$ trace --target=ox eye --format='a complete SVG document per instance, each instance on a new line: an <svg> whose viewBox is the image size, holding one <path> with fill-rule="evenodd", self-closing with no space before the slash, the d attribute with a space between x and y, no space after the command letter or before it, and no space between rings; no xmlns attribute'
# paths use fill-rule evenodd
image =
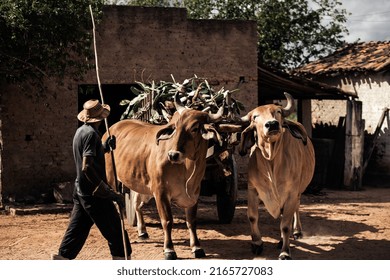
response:
<svg viewBox="0 0 390 280"><path fill-rule="evenodd" d="M191 129L191 133L197 133L199 131L199 127L195 127Z"/></svg>

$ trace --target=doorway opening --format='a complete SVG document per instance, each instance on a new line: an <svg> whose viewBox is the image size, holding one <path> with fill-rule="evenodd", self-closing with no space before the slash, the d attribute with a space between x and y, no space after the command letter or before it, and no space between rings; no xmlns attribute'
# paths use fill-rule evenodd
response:
<svg viewBox="0 0 390 280"><path fill-rule="evenodd" d="M134 84L103 84L101 86L103 94L104 99L104 103L109 105L111 109L110 114L107 119L108 125L110 126L119 121L122 115L126 111L127 106L121 106L120 102L125 99L132 100L136 95L131 91L131 87L138 85ZM100 92L97 84L83 84L78 86L78 113L83 109L83 104L88 100L92 99L96 99L101 102ZM100 126L101 132L105 132L105 126Z"/></svg>

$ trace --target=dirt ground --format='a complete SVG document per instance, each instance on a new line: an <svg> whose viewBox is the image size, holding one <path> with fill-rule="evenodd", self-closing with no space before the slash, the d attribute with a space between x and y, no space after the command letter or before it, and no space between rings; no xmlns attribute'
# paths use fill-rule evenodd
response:
<svg viewBox="0 0 390 280"><path fill-rule="evenodd" d="M355 191L323 190L322 195L304 195L302 199L301 214L304 235L303 239L292 241L292 258L303 260L313 259L317 260L390 259L390 188L375 188L367 187L363 190ZM68 223L69 213L63 214L7 215L0 215L0 260L34 260L49 259L51 253L56 252ZM246 216L246 204L245 191L240 191L238 202L234 218L231 224L218 224L215 197L201 197L198 214L199 219L198 234L208 259L254 259L250 249L250 235L249 226ZM136 230L126 222L126 226L132 242L133 253L132 258L138 260L163 259L162 248L163 236L155 206L153 202L145 208L147 225L150 239L145 241L138 240ZM255 259L276 259L279 255L276 247L279 237L279 228L278 221L274 219L260 206L260 221L265 243L263 255ZM173 231L173 237L176 250L179 259L192 259L189 247L188 235L182 210L175 208L175 223ZM97 229L93 227L87 242L77 259L111 259L107 245Z"/></svg>

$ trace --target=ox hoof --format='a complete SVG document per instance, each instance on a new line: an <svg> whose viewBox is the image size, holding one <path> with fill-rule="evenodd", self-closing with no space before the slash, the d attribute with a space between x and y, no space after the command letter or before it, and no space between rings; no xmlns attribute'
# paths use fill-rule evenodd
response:
<svg viewBox="0 0 390 280"><path fill-rule="evenodd" d="M164 259L167 260L176 260L177 258L176 252L172 251L168 252L164 252Z"/></svg>
<svg viewBox="0 0 390 280"><path fill-rule="evenodd" d="M295 232L293 235L294 240L297 240L302 238L303 236L301 232Z"/></svg>
<svg viewBox="0 0 390 280"><path fill-rule="evenodd" d="M149 237L148 233L143 233L139 235L138 238L142 240L150 239L149 238Z"/></svg>
<svg viewBox="0 0 390 280"><path fill-rule="evenodd" d="M203 249L199 248L200 249L196 249L193 253L194 258L204 258L206 255Z"/></svg>
<svg viewBox="0 0 390 280"><path fill-rule="evenodd" d="M291 256L286 252L282 252L279 256L279 258L277 259L282 260L292 260Z"/></svg>
<svg viewBox="0 0 390 280"><path fill-rule="evenodd" d="M263 251L263 247L264 247L263 243L262 243L259 245L252 243L251 246L251 250L253 254L257 255L261 255Z"/></svg>

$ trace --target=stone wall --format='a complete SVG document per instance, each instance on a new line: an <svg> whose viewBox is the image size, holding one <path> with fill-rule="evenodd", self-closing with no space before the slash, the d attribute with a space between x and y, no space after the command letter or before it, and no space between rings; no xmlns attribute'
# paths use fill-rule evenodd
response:
<svg viewBox="0 0 390 280"><path fill-rule="evenodd" d="M235 89L240 80L245 81L240 86L240 90L234 97L242 101L250 109L257 106L257 38L255 21L188 20L185 9L167 8L152 8L113 6L106 6L104 10L103 20L97 27L97 43L100 79L103 84L132 84L136 81L171 80L171 73L178 82L195 74L212 81L215 88ZM2 86L1 91L1 107L0 116L1 130L0 149L1 155L0 192L4 198L14 195L32 194L37 195L50 189L52 184L65 181L73 181L75 176L73 157L71 148L73 135L78 126L77 116L79 105L78 86L86 84L92 85L97 84L96 73L92 70L79 80L65 79L60 87L55 81L48 79L45 84L46 88L42 91L27 85ZM246 168L246 159L239 158L238 163L241 176L245 176Z"/></svg>

